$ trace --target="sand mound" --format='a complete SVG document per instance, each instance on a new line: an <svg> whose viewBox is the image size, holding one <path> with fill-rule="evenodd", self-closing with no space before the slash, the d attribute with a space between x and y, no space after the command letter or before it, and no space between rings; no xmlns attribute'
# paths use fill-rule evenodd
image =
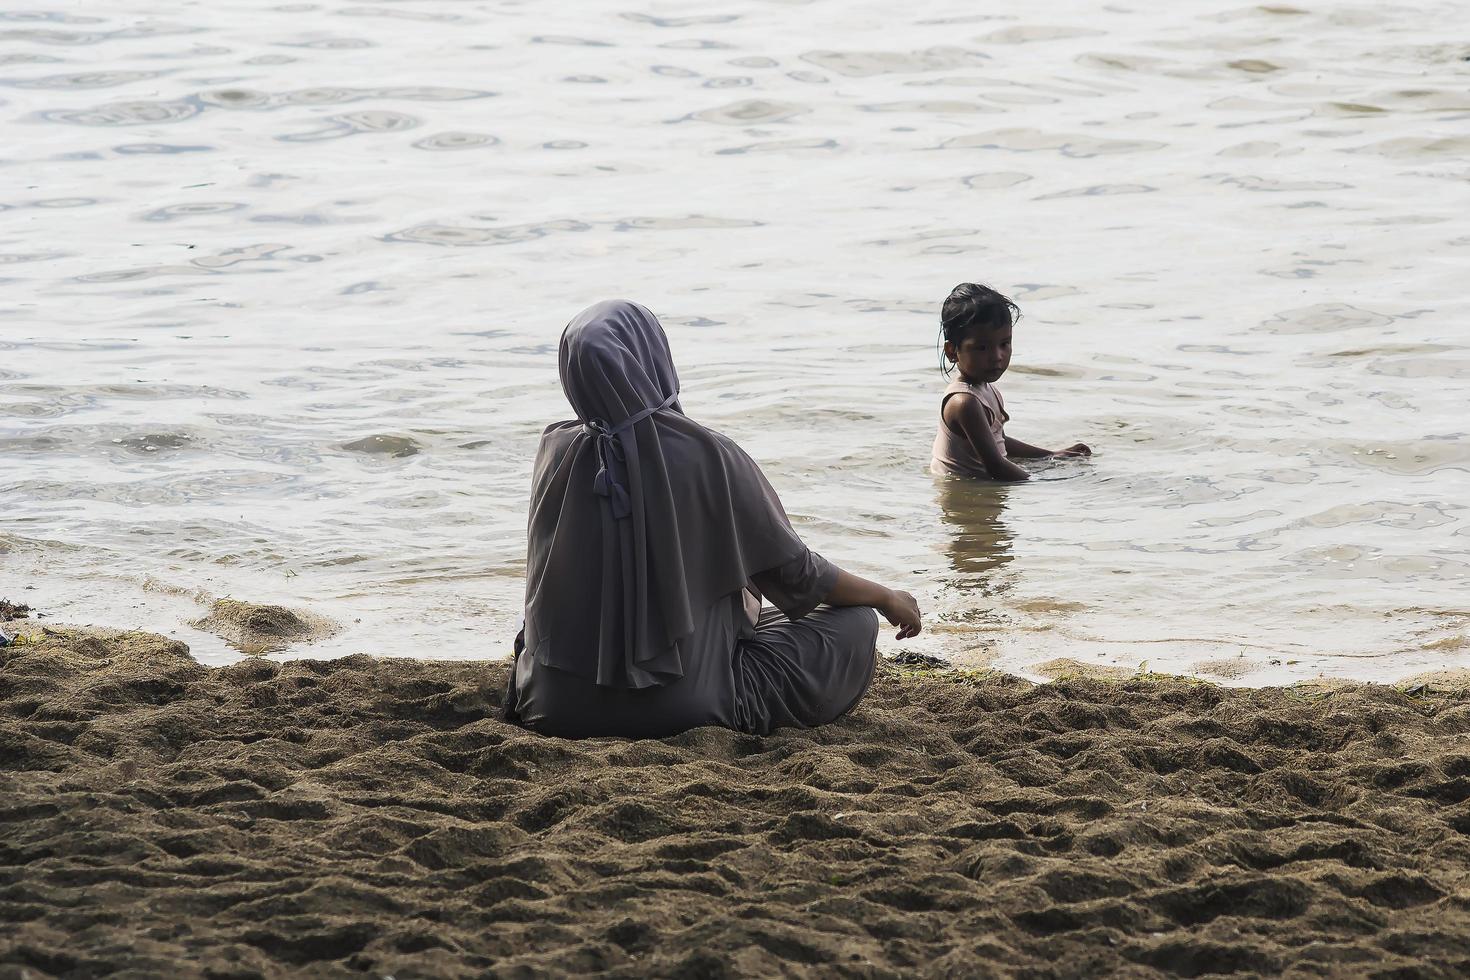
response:
<svg viewBox="0 0 1470 980"><path fill-rule="evenodd" d="M556 741L496 721L504 665L351 658L201 668L181 645L152 635L55 633L0 655L0 976L173 975L531 976L599 971L625 977L992 975L1075 976L1231 973L1403 977L1470 973L1470 700L1460 693L1409 694L1370 685L1307 696L1288 690L1231 690L1190 682L1072 680L1039 686L1004 677L882 676L856 715L831 727L759 738L707 728L662 741Z"/></svg>
<svg viewBox="0 0 1470 980"><path fill-rule="evenodd" d="M1138 668L1086 663L1068 658L1056 658L1033 666L1029 669L1037 675L1051 679L1077 680L1082 679L1122 681L1140 674Z"/></svg>
<svg viewBox="0 0 1470 980"><path fill-rule="evenodd" d="M1191 668L1194 672L1224 679L1236 679L1260 669L1264 664L1241 657L1233 657L1204 661L1193 664Z"/></svg>
<svg viewBox="0 0 1470 980"><path fill-rule="evenodd" d="M245 654L257 654L278 651L298 642L310 642L330 636L339 630L337 624L321 616L280 606L262 605L225 598L214 601L209 615L194 621L190 625L215 633Z"/></svg>
<svg viewBox="0 0 1470 980"><path fill-rule="evenodd" d="M418 443L410 437L382 434L375 434L370 436L344 444L342 448L346 450L374 455L386 455L396 458L400 458L418 454L422 451Z"/></svg>

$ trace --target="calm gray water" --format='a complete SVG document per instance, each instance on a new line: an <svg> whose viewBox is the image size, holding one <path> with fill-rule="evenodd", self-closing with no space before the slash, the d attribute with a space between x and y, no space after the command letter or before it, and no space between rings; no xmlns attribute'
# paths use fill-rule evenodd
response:
<svg viewBox="0 0 1470 980"><path fill-rule="evenodd" d="M1470 15L1467 3L1248 5L1202 0L1175 5L1020 4L778 2L636 5L467 2L21 4L0 19L0 589L62 620L170 632L212 664L239 654L187 624L213 595L305 606L349 626L308 655L370 652L470 659L504 654L522 592L526 490L539 429L569 414L556 381L555 344L564 321L592 300L621 295L650 305L670 331L689 413L741 441L763 465L810 545L851 569L913 590L930 628L906 648L1023 671L1060 657L1265 683L1323 674L1384 679L1470 662L1466 589L1470 272L1470 45L1444 37ZM1090 442L1094 459L1042 468L1032 483L1011 489L936 481L925 472L942 385L932 350L940 301L959 280L982 280L1014 295L1025 310L1004 391L1016 436L1045 445Z"/></svg>

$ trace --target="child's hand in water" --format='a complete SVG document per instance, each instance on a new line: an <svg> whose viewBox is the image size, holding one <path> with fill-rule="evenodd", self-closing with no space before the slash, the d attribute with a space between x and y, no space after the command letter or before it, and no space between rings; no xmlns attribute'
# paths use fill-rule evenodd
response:
<svg viewBox="0 0 1470 980"><path fill-rule="evenodd" d="M1079 443L1053 454L1055 457L1062 458L1089 457L1092 454L1090 448L1084 444Z"/></svg>
<svg viewBox="0 0 1470 980"><path fill-rule="evenodd" d="M902 640L916 635L921 631L921 614L915 598L909 593L898 590L890 590L884 604L878 609L892 625L900 628L894 638Z"/></svg>

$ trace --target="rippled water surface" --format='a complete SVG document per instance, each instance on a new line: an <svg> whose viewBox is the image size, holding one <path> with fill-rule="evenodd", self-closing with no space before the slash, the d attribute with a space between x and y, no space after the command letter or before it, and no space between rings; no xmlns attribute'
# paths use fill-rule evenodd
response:
<svg viewBox="0 0 1470 980"><path fill-rule="evenodd" d="M931 626L910 648L1025 671L1057 657L1266 683L1325 674L1384 679L1470 662L1466 589L1470 271L1470 46L1443 32L1470 16L1466 3L1247 5L1206 0L1174 5L883 3L532 4L483 2L23 3L0 20L0 591L63 620L170 631L213 664L239 655L187 624L214 595L303 605L349 626L311 655L375 652L473 658L502 654L521 599L527 482L540 428L569 414L556 381L555 345L563 323L589 301L623 295L654 308L670 331L690 414L737 437L765 467L809 544L845 566L913 590ZM942 384L932 350L939 305L952 284L973 278L1014 294L1024 311L1005 392L1013 435L1045 445L1092 444L1093 460L1041 467L1031 484L1008 488L936 480L925 473Z"/></svg>

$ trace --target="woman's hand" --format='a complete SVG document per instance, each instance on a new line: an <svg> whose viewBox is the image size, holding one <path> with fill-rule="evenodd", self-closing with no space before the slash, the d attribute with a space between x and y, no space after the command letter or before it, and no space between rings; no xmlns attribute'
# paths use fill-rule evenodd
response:
<svg viewBox="0 0 1470 980"><path fill-rule="evenodd" d="M1084 444L1078 443L1066 449L1053 454L1056 457L1087 457L1092 455L1090 448Z"/></svg>
<svg viewBox="0 0 1470 980"><path fill-rule="evenodd" d="M900 628L894 637L900 640L917 635L921 630L921 614L915 598L910 594L904 591L890 589L882 605L876 607L892 625Z"/></svg>
<svg viewBox="0 0 1470 980"><path fill-rule="evenodd" d="M895 638L903 639L917 635L921 629L921 618L917 603L913 596L907 592L891 589L838 568L836 580L824 601L832 606L867 606L878 611L893 625L900 628Z"/></svg>

